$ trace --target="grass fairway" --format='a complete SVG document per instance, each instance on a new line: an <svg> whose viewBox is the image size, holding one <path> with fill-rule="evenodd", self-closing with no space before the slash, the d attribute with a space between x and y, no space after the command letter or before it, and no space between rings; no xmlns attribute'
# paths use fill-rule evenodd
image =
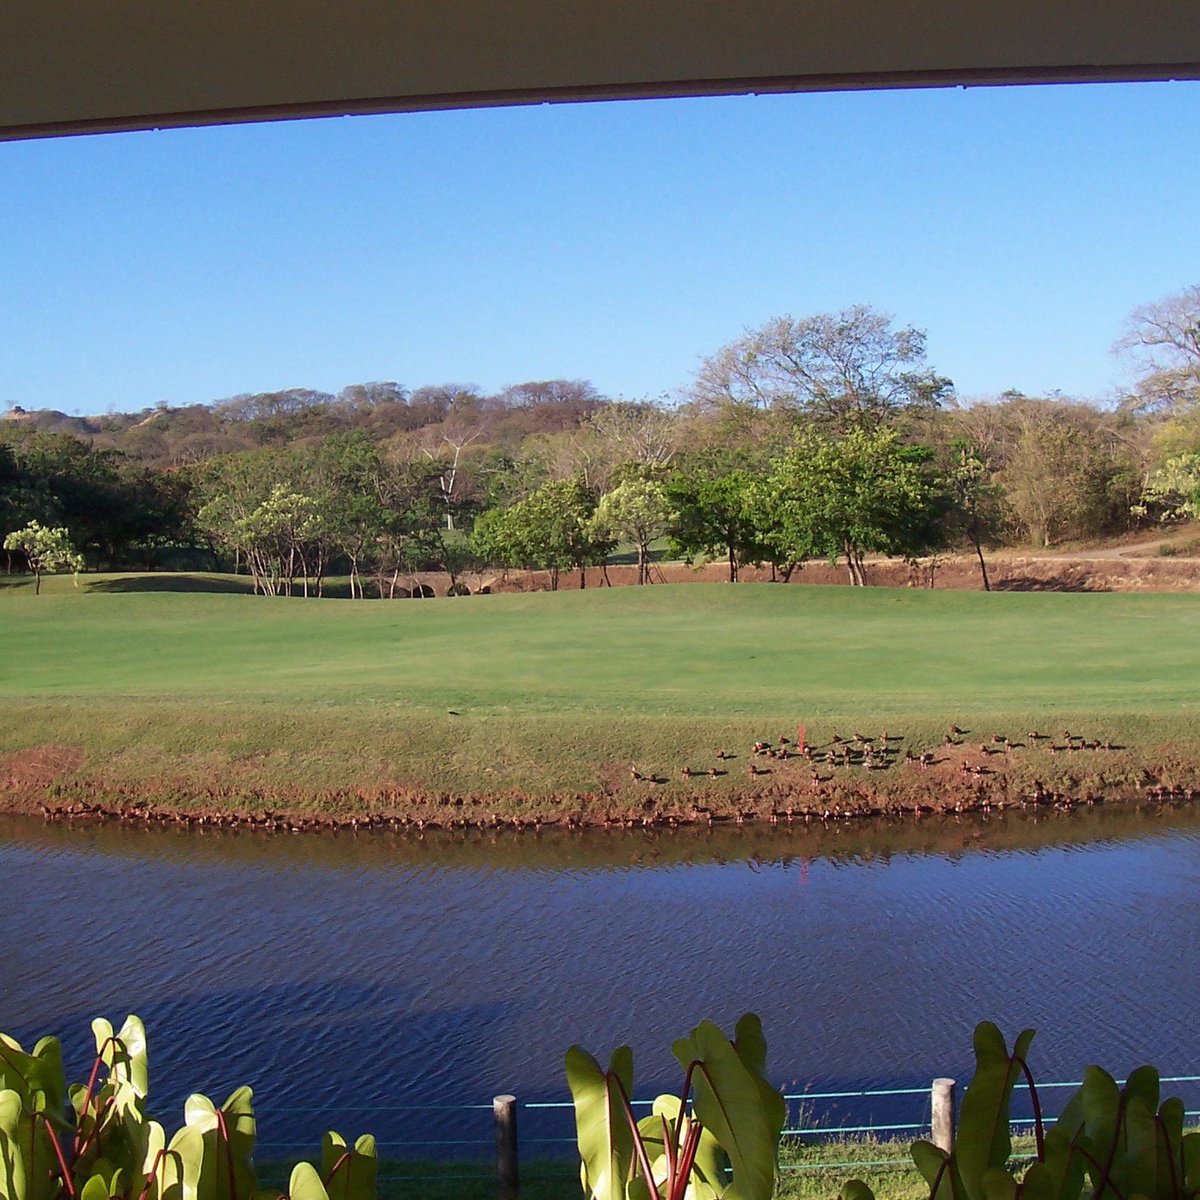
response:
<svg viewBox="0 0 1200 1200"><path fill-rule="evenodd" d="M1175 595L982 593L758 585L692 585L384 603L272 599L202 590L121 592L122 579L88 577L79 589L52 579L37 598L29 588L1 588L0 754L46 745L79 747L83 774L111 779L174 781L183 795L194 780L220 779L235 790L267 787L309 794L350 786L540 795L603 790L634 760L674 776L683 761L705 768L719 745L745 756L746 740L790 733L803 721L813 742L859 728L903 734L915 748L939 742L947 724L1021 734L1035 724L1057 734L1065 726L1144 745L1200 746L1200 598Z"/></svg>

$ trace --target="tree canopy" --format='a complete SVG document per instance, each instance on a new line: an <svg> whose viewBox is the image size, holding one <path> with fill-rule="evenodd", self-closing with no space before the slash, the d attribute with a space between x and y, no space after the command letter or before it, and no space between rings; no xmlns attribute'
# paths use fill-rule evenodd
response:
<svg viewBox="0 0 1200 1200"><path fill-rule="evenodd" d="M694 397L705 403L794 411L836 430L883 423L906 411L936 408L952 391L951 380L937 374L926 362L926 333L911 326L896 328L892 317L868 305L857 305L837 313L819 314L798 319L788 315L777 317L722 348L703 362L693 388Z"/></svg>

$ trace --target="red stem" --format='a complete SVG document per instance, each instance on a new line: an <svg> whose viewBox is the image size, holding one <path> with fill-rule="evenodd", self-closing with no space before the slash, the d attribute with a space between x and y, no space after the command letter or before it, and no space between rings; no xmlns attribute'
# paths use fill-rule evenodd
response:
<svg viewBox="0 0 1200 1200"><path fill-rule="evenodd" d="M1161 1135L1165 1150L1165 1154L1170 1174L1170 1184L1169 1195L1173 1196L1178 1195L1178 1176L1172 1150L1169 1134L1160 1116L1155 1113L1156 1134ZM1180 1151L1182 1157L1182 1145Z"/></svg>
<svg viewBox="0 0 1200 1200"><path fill-rule="evenodd" d="M165 1146L157 1154L151 1169L147 1176L145 1184L139 1196L138 1200L148 1200L152 1185L160 1169L167 1152Z"/></svg>
<svg viewBox="0 0 1200 1200"><path fill-rule="evenodd" d="M1110 1188L1119 1200L1126 1200L1124 1193L1112 1182L1108 1172L1111 1165L1111 1159L1108 1166L1102 1168L1098 1160L1082 1145L1077 1142L1072 1142L1072 1148L1077 1152L1090 1164L1098 1170L1102 1171L1101 1183L1092 1193L1094 1200L1099 1200L1105 1188Z"/></svg>
<svg viewBox="0 0 1200 1200"><path fill-rule="evenodd" d="M1107 1160L1102 1169L1102 1173L1099 1185L1095 1190L1096 1200L1100 1200L1106 1186L1111 1187L1120 1199L1124 1200L1123 1194L1111 1182L1111 1172L1118 1146L1118 1139L1124 1128L1125 1119L1126 1099L1124 1092L1120 1094L1117 1118L1114 1127L1113 1139L1109 1149ZM1085 1155L1093 1161L1092 1156L1085 1151Z"/></svg>
<svg viewBox="0 0 1200 1200"><path fill-rule="evenodd" d="M672 1200L682 1200L686 1193L694 1165L702 1130L700 1124L693 1119L689 1129L679 1161L679 1170L672 1182Z"/></svg>
<svg viewBox="0 0 1200 1200"><path fill-rule="evenodd" d="M93 1063L80 1112L80 1117L89 1112L94 1102L95 1092L104 1055L111 1045L121 1043L113 1034L100 1045ZM78 1126L76 1133L75 1156L80 1157L88 1143L95 1134L100 1115L95 1114L91 1132L80 1142ZM109 1073L111 1078L111 1067Z"/></svg>
<svg viewBox="0 0 1200 1200"><path fill-rule="evenodd" d="M58 1162L63 1182L69 1197L74 1198L76 1194L71 1172L67 1164L58 1138L49 1122L43 1113L35 1112L31 1123L31 1129L33 1136L31 1142L31 1151L36 1141L36 1130L39 1119L45 1128ZM34 1164L34 1157L31 1152L30 1161L30 1168L28 1174L31 1179L35 1177Z"/></svg>
<svg viewBox="0 0 1200 1200"><path fill-rule="evenodd" d="M77 1141L75 1152L76 1159L82 1156L86 1150L90 1148L90 1144L98 1138L102 1122L107 1118L108 1113L115 1102L115 1098L109 1097L107 1103L101 1106L97 1106L96 1111L92 1115L93 1123L86 1136L79 1140L79 1128L76 1134ZM86 1108L82 1111L87 1112Z"/></svg>
<svg viewBox="0 0 1200 1200"><path fill-rule="evenodd" d="M612 1079L616 1082L620 1096L633 1137L634 1148L647 1184L647 1188L653 1200L662 1200L662 1196L657 1187L653 1178L652 1168L632 1110L631 1104L620 1077L613 1074Z"/></svg>
<svg viewBox="0 0 1200 1200"><path fill-rule="evenodd" d="M671 1128L665 1116L660 1116L663 1133L664 1148L668 1164L668 1181L674 1181L676 1174L678 1155L677 1137L673 1136ZM671 1191L674 1187L673 1182L669 1182L668 1186Z"/></svg>
<svg viewBox="0 0 1200 1200"><path fill-rule="evenodd" d="M330 1182L340 1169L345 1162L350 1158L350 1150L346 1149L336 1161L322 1181L327 1190Z"/></svg>
<svg viewBox="0 0 1200 1200"><path fill-rule="evenodd" d="M700 1064L700 1060L692 1060L685 1074L683 1087L680 1097L680 1108L676 1118L674 1136L676 1144L678 1143L689 1095L691 1090L693 1073Z"/></svg>
<svg viewBox="0 0 1200 1200"><path fill-rule="evenodd" d="M237 1194L236 1177L228 1132L223 1111L219 1109L215 1109L219 1137L218 1144L223 1143L225 1147L229 1192L230 1200L237 1200Z"/></svg>
<svg viewBox="0 0 1200 1200"><path fill-rule="evenodd" d="M1043 1117L1039 1099L1035 1084L1027 1064L1022 1057L1016 1060L1020 1065L1025 1077L1031 1100L1031 1104L1035 1121L1035 1131L1037 1155L1039 1161L1044 1160L1045 1151Z"/></svg>

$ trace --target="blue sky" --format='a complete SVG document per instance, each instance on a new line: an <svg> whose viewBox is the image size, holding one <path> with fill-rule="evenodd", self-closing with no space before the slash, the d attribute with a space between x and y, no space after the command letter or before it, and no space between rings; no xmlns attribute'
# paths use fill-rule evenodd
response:
<svg viewBox="0 0 1200 1200"><path fill-rule="evenodd" d="M776 314L801 316L868 302L928 332L931 362L971 398L1010 389L1105 399L1124 376L1109 349L1131 309L1199 282L1200 83L931 90L568 105L327 120L0 144L0 410L14 404L89 413L208 401L240 392L394 379L408 385L469 381L490 390L518 381L559 376L590 379L605 393L629 398L679 393L703 356Z"/></svg>

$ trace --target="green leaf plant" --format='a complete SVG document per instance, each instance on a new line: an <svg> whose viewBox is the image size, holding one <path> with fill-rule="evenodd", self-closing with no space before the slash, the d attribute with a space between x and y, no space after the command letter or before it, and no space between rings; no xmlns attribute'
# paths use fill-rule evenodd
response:
<svg viewBox="0 0 1200 1200"><path fill-rule="evenodd" d="M218 1108L204 1095L192 1094L184 1105L184 1125L168 1140L163 1126L149 1117L146 1107L149 1084L146 1034L140 1018L130 1015L118 1032L103 1018L92 1022L97 1052L86 1084L66 1086L59 1039L43 1037L29 1054L14 1040L0 1033L0 1200L282 1200L282 1193L259 1190L253 1161L256 1127L250 1088L240 1087ZM301 1162L291 1174L289 1200L374 1200L376 1176L375 1139L363 1135L350 1147L338 1133L328 1133L322 1147L322 1170Z"/></svg>
<svg viewBox="0 0 1200 1200"><path fill-rule="evenodd" d="M984 1021L974 1031L976 1070L965 1094L953 1148L949 1153L927 1141L915 1141L909 1151L929 1187L930 1200L1105 1200L1195 1200L1200 1194L1200 1133L1183 1134L1184 1105L1177 1097L1159 1102L1159 1074L1149 1065L1135 1070L1122 1087L1100 1067L1092 1066L1052 1127L1047 1129L1027 1058L1034 1031L1020 1033L1011 1052L996 1025ZM1011 1163L1011 1101L1015 1086L1023 1080L1032 1101L1035 1149L1032 1161ZM874 1200L870 1188L857 1179L843 1185L840 1200Z"/></svg>
<svg viewBox="0 0 1200 1200"><path fill-rule="evenodd" d="M785 1100L765 1077L766 1046L758 1016L747 1013L738 1021L732 1043L711 1021L702 1021L689 1035L676 1041L671 1050L685 1072L681 1096L661 1095L654 1101L651 1114L638 1122L632 1111L633 1059L629 1046L615 1050L606 1071L589 1052L573 1045L566 1054L566 1073L574 1103L584 1193L595 1200L770 1200L776 1185L779 1142L786 1114Z"/></svg>

